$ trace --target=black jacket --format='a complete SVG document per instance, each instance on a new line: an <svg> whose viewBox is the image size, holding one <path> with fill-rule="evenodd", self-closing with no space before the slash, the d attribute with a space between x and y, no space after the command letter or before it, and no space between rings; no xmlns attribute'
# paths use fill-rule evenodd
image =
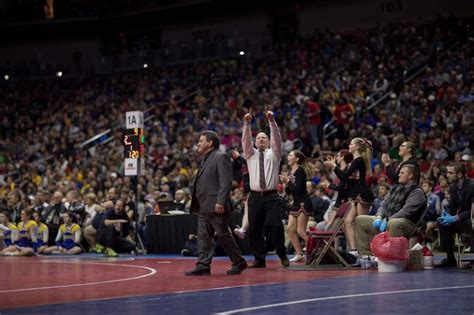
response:
<svg viewBox="0 0 474 315"><path fill-rule="evenodd" d="M463 184L460 190L457 183L449 185L449 191L451 198L450 203L449 201L451 215L459 215L460 221L469 220L471 215L471 206L474 201L474 181L470 179L466 178L463 183Z"/></svg>

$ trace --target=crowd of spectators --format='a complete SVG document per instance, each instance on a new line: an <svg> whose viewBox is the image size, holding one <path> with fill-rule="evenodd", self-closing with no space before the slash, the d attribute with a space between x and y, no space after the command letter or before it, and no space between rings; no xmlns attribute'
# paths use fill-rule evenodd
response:
<svg viewBox="0 0 474 315"><path fill-rule="evenodd" d="M83 81L13 82L0 85L0 207L12 213L24 208L51 207L57 192L64 196L73 191L78 191L82 204L87 194L93 193L97 204L110 200L107 191L113 189L124 198L134 198L131 178L123 175L122 131L126 111L143 110L150 119L145 126L146 151L145 174L138 178L138 194L140 221L146 211L156 211L156 202L160 200L175 200L175 194L184 195L183 202L189 200L192 180L198 168L195 146L199 132L208 128L219 132L223 151L241 150L241 129L243 116L251 106L255 114L253 131L264 129L264 106L274 111L276 120L282 131L285 155L293 149L299 149L307 155L314 170L312 181L315 185L330 175L323 163L325 157L347 147L350 140L356 136L366 138L373 143L373 173L368 180L375 192L386 185L391 185L380 162L381 154L387 152L393 160L399 160L398 147L404 140L415 143L423 174L421 180L431 182L442 203L447 187L445 162L451 160L466 162L470 178L474 175L472 158L474 90L474 46L467 36L459 37L469 20L438 20L422 25L400 24L342 33L326 31L316 32L313 36L267 47L264 59L216 60L212 62L168 68L146 69L139 72L90 77ZM80 143L112 127L113 141L84 150ZM428 68L410 82L406 81L405 73L424 58L429 58ZM237 209L242 209L242 185L236 180L232 199ZM371 96L391 93L389 99L370 109ZM323 126L333 119L337 132L330 137L325 137ZM460 43L440 55L443 43L454 38ZM59 201L67 206L71 203L65 198Z"/></svg>

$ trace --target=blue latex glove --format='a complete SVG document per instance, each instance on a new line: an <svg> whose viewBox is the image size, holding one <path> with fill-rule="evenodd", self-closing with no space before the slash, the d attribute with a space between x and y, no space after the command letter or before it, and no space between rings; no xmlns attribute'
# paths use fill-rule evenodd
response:
<svg viewBox="0 0 474 315"><path fill-rule="evenodd" d="M379 230L382 232L384 232L387 228L388 224L388 220L386 219L385 219L381 222Z"/></svg>
<svg viewBox="0 0 474 315"><path fill-rule="evenodd" d="M444 226L450 225L456 222L457 220L457 216L453 216L447 213L448 212L443 212L442 216L438 218L438 222L443 225L446 225Z"/></svg>
<svg viewBox="0 0 474 315"><path fill-rule="evenodd" d="M379 217L375 217L377 218L373 221L372 225L375 229L379 229L382 222L382 219Z"/></svg>

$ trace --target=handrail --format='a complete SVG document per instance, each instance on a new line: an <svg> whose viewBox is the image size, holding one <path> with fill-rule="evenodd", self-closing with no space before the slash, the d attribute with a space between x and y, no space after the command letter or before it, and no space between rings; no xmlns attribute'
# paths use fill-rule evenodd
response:
<svg viewBox="0 0 474 315"><path fill-rule="evenodd" d="M327 139L331 136L337 132L337 128L333 128L335 129L332 129L329 133L325 135L324 139Z"/></svg>
<svg viewBox="0 0 474 315"><path fill-rule="evenodd" d="M84 149L85 146L92 143L97 140L100 140L101 137L108 134L112 132L112 128L111 130L110 128L105 131L98 134L83 142L80 146L81 149Z"/></svg>
<svg viewBox="0 0 474 315"><path fill-rule="evenodd" d="M5 174L1 175L0 180L3 181L8 177L12 177L13 181L16 183L20 182L22 177L22 175L18 168L14 170L9 172ZM16 176L12 176L16 174L18 175Z"/></svg>
<svg viewBox="0 0 474 315"><path fill-rule="evenodd" d="M428 65L427 64L423 66L413 74L405 80L404 81L405 83L409 83L410 82L415 78L417 77L428 68Z"/></svg>
<svg viewBox="0 0 474 315"><path fill-rule="evenodd" d="M332 135L337 132L337 130L336 128L332 129L329 133L326 133L326 130L330 127L331 127L335 120L334 118L330 118L332 119L324 125L323 128L323 139L327 139L328 138Z"/></svg>
<svg viewBox="0 0 474 315"><path fill-rule="evenodd" d="M390 96L393 92L393 90L391 90L387 92L371 104L367 106L367 110L369 110L381 103L383 101Z"/></svg>
<svg viewBox="0 0 474 315"><path fill-rule="evenodd" d="M370 95L366 97L366 101L369 102L369 101L372 102L377 101L373 99L375 99L375 96L380 95L380 91L378 90L374 91L370 94ZM383 95L382 96L383 98Z"/></svg>

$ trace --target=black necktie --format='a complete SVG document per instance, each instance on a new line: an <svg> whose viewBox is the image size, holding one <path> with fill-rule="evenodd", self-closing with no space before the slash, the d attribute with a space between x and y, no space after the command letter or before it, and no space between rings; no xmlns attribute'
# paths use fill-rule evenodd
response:
<svg viewBox="0 0 474 315"><path fill-rule="evenodd" d="M263 190L267 189L266 188L265 176L264 161L264 150L259 150L259 178L260 188Z"/></svg>

